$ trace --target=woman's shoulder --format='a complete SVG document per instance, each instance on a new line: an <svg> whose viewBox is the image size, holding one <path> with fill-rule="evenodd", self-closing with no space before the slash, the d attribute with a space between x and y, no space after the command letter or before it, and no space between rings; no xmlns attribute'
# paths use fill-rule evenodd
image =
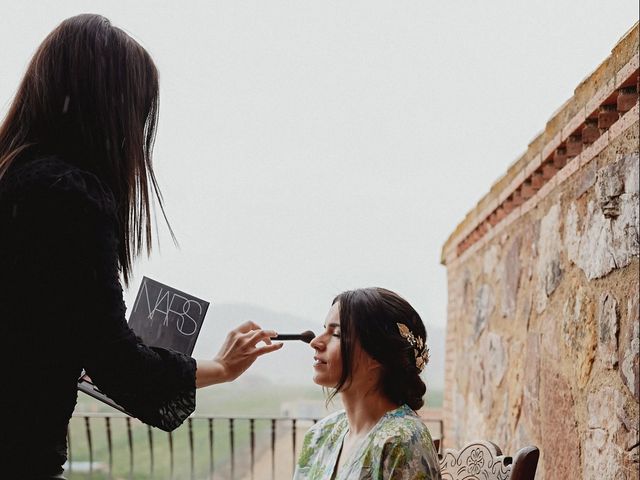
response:
<svg viewBox="0 0 640 480"><path fill-rule="evenodd" d="M113 195L108 187L94 174L74 165L57 155L43 155L39 156L32 156L16 159L0 182L0 193L7 195L17 196L37 194L38 197L49 198L64 196L72 197L84 201L100 210L110 212L114 210L115 202Z"/></svg>
<svg viewBox="0 0 640 480"><path fill-rule="evenodd" d="M431 442L431 435L426 425L416 412L406 405L404 405L396 409L387 413L382 421L377 435L387 443L399 442L422 441L427 439Z"/></svg>
<svg viewBox="0 0 640 480"><path fill-rule="evenodd" d="M339 437L348 426L345 410L341 410L331 414L312 425L305 435L305 444L310 445L315 445L329 441L333 441Z"/></svg>
<svg viewBox="0 0 640 480"><path fill-rule="evenodd" d="M346 420L346 414L344 410L339 410L332 413L317 422L310 428L309 432L319 432L328 430L332 430L335 426L345 424Z"/></svg>
<svg viewBox="0 0 640 480"><path fill-rule="evenodd" d="M331 414L314 424L306 433L298 461L298 468L308 468L309 466L318 455L326 454L327 450L334 448L338 443L340 437L346 428L347 424L346 413L342 410Z"/></svg>
<svg viewBox="0 0 640 480"><path fill-rule="evenodd" d="M393 411L388 412L376 433L371 452L371 457L379 460L371 462L383 478L420 478L436 480L442 478L439 470L437 454L429 430L420 417L408 406L404 405Z"/></svg>

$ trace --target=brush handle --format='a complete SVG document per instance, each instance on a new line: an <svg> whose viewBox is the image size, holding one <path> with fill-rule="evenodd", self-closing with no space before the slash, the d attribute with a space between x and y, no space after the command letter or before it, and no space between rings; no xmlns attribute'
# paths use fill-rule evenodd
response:
<svg viewBox="0 0 640 480"><path fill-rule="evenodd" d="M272 339L280 341L287 340L302 340L302 335L300 334L278 334L277 336L273 337L272 338Z"/></svg>
<svg viewBox="0 0 640 480"><path fill-rule="evenodd" d="M316 335L311 331L305 331L300 334L279 334L271 339L280 341L285 340L300 340L306 343L310 343Z"/></svg>

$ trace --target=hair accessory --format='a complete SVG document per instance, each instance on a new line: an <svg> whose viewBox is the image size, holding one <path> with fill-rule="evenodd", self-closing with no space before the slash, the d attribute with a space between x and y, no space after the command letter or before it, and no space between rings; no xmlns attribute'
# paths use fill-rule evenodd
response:
<svg viewBox="0 0 640 480"><path fill-rule="evenodd" d="M398 328L401 336L413 347L415 356L415 365L421 372L429 360L429 350L424 343L423 339L419 336L415 336L405 324L397 323Z"/></svg>

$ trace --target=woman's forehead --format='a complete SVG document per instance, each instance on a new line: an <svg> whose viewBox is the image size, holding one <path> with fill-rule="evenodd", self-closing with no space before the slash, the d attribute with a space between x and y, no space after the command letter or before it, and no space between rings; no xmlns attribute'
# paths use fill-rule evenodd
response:
<svg viewBox="0 0 640 480"><path fill-rule="evenodd" d="M332 324L339 327L340 325L339 307L339 303L337 302L332 305L329 311L325 320L325 326L329 326Z"/></svg>

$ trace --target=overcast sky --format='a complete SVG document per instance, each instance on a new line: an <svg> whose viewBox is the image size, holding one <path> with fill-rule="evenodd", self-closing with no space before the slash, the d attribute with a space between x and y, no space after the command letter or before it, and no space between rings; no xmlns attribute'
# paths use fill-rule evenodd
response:
<svg viewBox="0 0 640 480"><path fill-rule="evenodd" d="M39 43L62 19L83 12L101 13L139 40L156 61L161 77L160 119L154 161L170 219L181 246L174 248L163 225L159 225L161 245L149 260L139 261L128 299L131 304L142 274L218 303L246 302L322 323L332 297L344 289L383 285L406 296L422 315L427 325L444 326L446 319L446 273L439 261L442 244L464 216L518 157L584 77L594 70L638 18L637 0L604 2L600 0L530 2L509 0L463 1L240 1L12 1L0 0L0 113L4 116L27 63Z"/></svg>

